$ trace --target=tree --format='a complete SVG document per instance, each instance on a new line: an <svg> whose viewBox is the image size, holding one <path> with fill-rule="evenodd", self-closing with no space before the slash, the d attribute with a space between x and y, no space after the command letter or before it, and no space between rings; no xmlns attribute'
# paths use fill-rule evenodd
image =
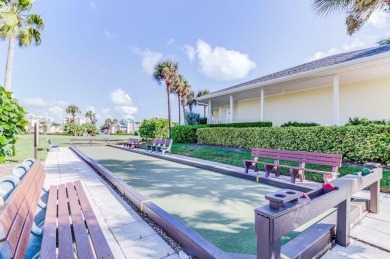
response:
<svg viewBox="0 0 390 259"><path fill-rule="evenodd" d="M57 133L57 129L60 125L60 124L56 122L52 122L54 123L51 123L51 127L52 125L55 129L55 133Z"/></svg>
<svg viewBox="0 0 390 259"><path fill-rule="evenodd" d="M75 123L76 112L77 113L81 113L80 108L78 106L74 105L69 105L66 109L66 113L69 114L71 114L72 118L72 122Z"/></svg>
<svg viewBox="0 0 390 259"><path fill-rule="evenodd" d="M198 92L196 96L197 98L201 97L210 93L210 91L206 89L205 89L198 91ZM206 106L204 106L204 117L206 117Z"/></svg>
<svg viewBox="0 0 390 259"><path fill-rule="evenodd" d="M17 1L13 0L0 0L1 11L0 20L0 37L8 40L9 42L5 76L5 91L10 92L11 90L11 83L12 77L15 46L15 42L16 38L20 47L28 46L32 44L39 45L41 42L41 36L40 31L44 29L44 22L41 16L37 14L28 14L33 4L34 0L21 0Z"/></svg>
<svg viewBox="0 0 390 259"><path fill-rule="evenodd" d="M334 12L338 11L347 14L346 20L347 30L348 35L351 35L361 28L368 19L369 19L373 12L377 10L387 12L390 5L390 1L386 0L314 0L313 6L316 11L321 15L325 15Z"/></svg>
<svg viewBox="0 0 390 259"><path fill-rule="evenodd" d="M87 113L86 111L85 117L90 119L90 123L92 124L96 124L97 122L96 114L92 111L88 111Z"/></svg>
<svg viewBox="0 0 390 259"><path fill-rule="evenodd" d="M118 123L118 119L115 119L107 118L101 128L101 130L107 130L110 134L111 132L111 128L113 124L117 124Z"/></svg>
<svg viewBox="0 0 390 259"><path fill-rule="evenodd" d="M198 102L195 97L195 93L191 90L186 96L187 101L187 105L189 109L190 112L192 112L193 107L197 106Z"/></svg>
<svg viewBox="0 0 390 259"><path fill-rule="evenodd" d="M185 109L183 105L182 104L182 97L186 95L190 91L191 87L189 83L182 75L178 75L173 85L173 92L177 94L178 98L178 105L179 121L179 125L181 125L181 106L183 106L183 111L185 117Z"/></svg>
<svg viewBox="0 0 390 259"><path fill-rule="evenodd" d="M171 138L171 130L172 126L171 115L171 100L170 96L172 88L173 83L177 80L178 72L178 64L168 60L157 63L154 69L153 78L157 81L160 86L164 80L166 87L168 103L168 111L169 133L169 138Z"/></svg>

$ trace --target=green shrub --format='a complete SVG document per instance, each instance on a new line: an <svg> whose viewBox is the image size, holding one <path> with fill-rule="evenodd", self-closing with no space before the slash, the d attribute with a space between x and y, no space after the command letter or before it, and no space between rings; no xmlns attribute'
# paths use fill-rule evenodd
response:
<svg viewBox="0 0 390 259"><path fill-rule="evenodd" d="M16 134L23 134L25 130L24 128L27 124L27 123L24 117L26 112L25 112L24 108L19 105L16 99L13 99L10 92L5 92L3 87L0 87L0 164L5 162L5 156L15 156L15 144L17 140Z"/></svg>
<svg viewBox="0 0 390 259"><path fill-rule="evenodd" d="M84 133L88 134L90 136L95 136L99 134L99 131L95 124L91 123L86 123L81 126L84 128Z"/></svg>
<svg viewBox="0 0 390 259"><path fill-rule="evenodd" d="M172 138L174 142L181 143L197 143L197 129L206 127L206 125L189 125L185 126L181 125L183 126L176 126L172 128Z"/></svg>
<svg viewBox="0 0 390 259"><path fill-rule="evenodd" d="M348 123L346 123L346 126L357 126L355 125L367 126L372 124L383 125L389 125L390 123L390 121L382 120L369 120L366 118L362 118L356 117L354 118L349 118Z"/></svg>
<svg viewBox="0 0 390 259"><path fill-rule="evenodd" d="M256 127L272 127L272 122L245 122L241 123L237 123L221 124L208 124L207 127L214 127L212 128L219 127L239 128Z"/></svg>
<svg viewBox="0 0 390 259"><path fill-rule="evenodd" d="M142 121L139 129L139 133L142 139L145 140L151 140L155 138L168 138L169 134L168 124L169 124L167 119L157 118L152 118L150 119L146 119ZM175 123L172 123L173 125L174 127Z"/></svg>
<svg viewBox="0 0 390 259"><path fill-rule="evenodd" d="M185 114L185 121L187 125L196 125L200 124L199 119L200 121L200 114L198 113L189 112Z"/></svg>
<svg viewBox="0 0 390 259"><path fill-rule="evenodd" d="M293 121L289 121L289 122L282 124L281 127L308 127L321 126L317 123L311 122L312 123L308 122L303 122L305 123L301 122Z"/></svg>
<svg viewBox="0 0 390 259"><path fill-rule="evenodd" d="M371 125L369 126L333 126L327 127L323 126L315 127L275 127L253 128L201 128L197 130L197 141L201 144L205 144L246 148L260 147L264 148L288 150L297 150L314 152L333 153L338 153L343 154L343 160L353 162L362 163L370 161L386 164L390 164L390 125Z"/></svg>
<svg viewBox="0 0 390 259"><path fill-rule="evenodd" d="M85 128L81 125L76 124L72 121L67 123L64 126L64 134L71 136L83 136L85 131Z"/></svg>

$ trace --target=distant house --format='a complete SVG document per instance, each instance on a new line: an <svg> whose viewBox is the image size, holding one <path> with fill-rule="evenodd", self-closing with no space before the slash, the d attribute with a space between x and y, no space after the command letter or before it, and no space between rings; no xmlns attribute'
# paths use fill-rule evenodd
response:
<svg viewBox="0 0 390 259"><path fill-rule="evenodd" d="M374 120L390 119L390 45L377 47L344 53L327 57L284 70L220 90L198 98L198 102L208 106L208 123L226 123L260 121L271 121L277 126L289 121L314 122L324 125L336 125L345 124L350 117L363 117Z"/></svg>
<svg viewBox="0 0 390 259"><path fill-rule="evenodd" d="M27 124L25 127L26 132L30 133L34 132L34 126L37 121L39 121L39 132L42 133L58 133L60 129L51 125L54 122L53 118L45 116L32 114L26 114L25 117Z"/></svg>
<svg viewBox="0 0 390 259"><path fill-rule="evenodd" d="M75 119L75 123L79 125L83 125L83 124L87 123L87 119L86 117L76 116ZM65 124L71 121L72 119L73 121L73 117L69 116L70 117L66 117L63 119L63 123Z"/></svg>
<svg viewBox="0 0 390 259"><path fill-rule="evenodd" d="M119 131L123 133L131 134L139 131L140 122L137 122L129 118L127 119L122 119L118 124L114 125L111 126L111 133L116 133Z"/></svg>

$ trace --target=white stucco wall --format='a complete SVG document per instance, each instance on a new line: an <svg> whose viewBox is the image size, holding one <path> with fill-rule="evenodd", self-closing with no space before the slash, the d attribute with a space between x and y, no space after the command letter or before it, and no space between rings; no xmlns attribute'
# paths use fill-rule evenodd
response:
<svg viewBox="0 0 390 259"><path fill-rule="evenodd" d="M271 121L277 126L289 121L308 122L315 122L324 125L333 125L333 88L330 84L329 86L321 88L271 96L266 96L265 101L264 113L266 121ZM349 117L363 117L374 120L390 119L390 77L344 85L340 84L340 125L345 124ZM260 115L260 98L253 98L234 102L234 117L256 116ZM226 118L226 110L230 108L228 104L214 108L214 119Z"/></svg>

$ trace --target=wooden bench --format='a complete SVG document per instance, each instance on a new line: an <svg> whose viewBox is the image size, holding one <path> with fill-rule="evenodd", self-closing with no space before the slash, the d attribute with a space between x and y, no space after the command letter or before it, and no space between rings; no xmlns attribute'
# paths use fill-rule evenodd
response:
<svg viewBox="0 0 390 259"><path fill-rule="evenodd" d="M171 149L173 141L172 139L165 139L162 141L162 145L156 147L156 153L157 153L161 152L163 156L166 153L171 153Z"/></svg>
<svg viewBox="0 0 390 259"><path fill-rule="evenodd" d="M24 258L30 234L34 221L34 217L40 197L43 184L45 177L42 164L38 161L35 161L28 173L23 177L21 181L0 208L0 258Z"/></svg>
<svg viewBox="0 0 390 259"><path fill-rule="evenodd" d="M78 258L114 258L96 218L86 195L79 180L73 183L62 184L58 186L54 185L50 187L48 202L40 255L41 258L56 258L56 251L58 247L59 258L75 258L76 254ZM73 236L76 249L75 255L73 249Z"/></svg>
<svg viewBox="0 0 390 259"><path fill-rule="evenodd" d="M58 149L59 148L59 144L56 144L52 143L50 139L48 139L48 146L47 151L51 151L53 149Z"/></svg>
<svg viewBox="0 0 390 259"><path fill-rule="evenodd" d="M128 142L124 142L123 144L125 148L139 148L140 140L137 138L130 138L129 137Z"/></svg>
<svg viewBox="0 0 390 259"><path fill-rule="evenodd" d="M147 151L151 151L152 152L156 150L156 147L161 146L159 145L163 145L162 144L163 139L161 139L157 138L156 140L155 138L151 144L148 144L146 145Z"/></svg>
<svg viewBox="0 0 390 259"><path fill-rule="evenodd" d="M41 245L37 249L41 248L40 255L41 258L57 258L56 253L59 252L59 258L76 258L75 254L80 258L113 258L112 253L105 239L83 189L79 182L56 186L51 186L49 193L49 200L45 208L46 212L42 241ZM42 231L35 224L34 220L40 199L45 176L42 164L37 160L25 175L0 208L0 258L24 258L29 244L30 240L34 235L29 236L31 232L42 235ZM27 257L31 258L35 254L30 251ZM75 242L76 252L73 252L73 244ZM30 242L34 245L37 242Z"/></svg>
<svg viewBox="0 0 390 259"><path fill-rule="evenodd" d="M311 152L267 149L259 148L255 148L251 150L252 160L244 160L245 173L248 173L249 168L253 165L255 172L258 172L257 164L264 164L265 177L269 177L270 173L273 172L277 178L280 174L279 171L279 167L287 168L290 170L291 182L294 183L298 175L301 181L305 181L305 171L323 174L324 182L328 182L338 177L338 168L341 167L342 158L342 154L334 154ZM328 166L332 168L331 171L327 171L305 168L307 164ZM299 166L293 166L281 164L280 161L286 161L297 162ZM259 161L259 158L271 159L275 161L272 162L265 162Z"/></svg>

